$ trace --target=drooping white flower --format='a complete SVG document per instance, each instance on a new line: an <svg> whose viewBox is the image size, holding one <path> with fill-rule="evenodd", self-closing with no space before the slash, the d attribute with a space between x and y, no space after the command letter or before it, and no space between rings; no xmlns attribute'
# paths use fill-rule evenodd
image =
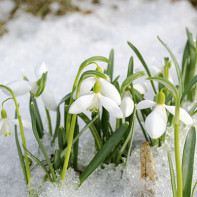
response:
<svg viewBox="0 0 197 197"><path fill-rule="evenodd" d="M17 119L11 120L10 121L7 117L7 114L5 110L3 109L1 112L0 127L0 137L1 135L6 137L11 135L11 131L9 123L12 123L16 125L20 125L19 124ZM32 127L30 122L22 120L23 126L26 128L31 129Z"/></svg>
<svg viewBox="0 0 197 197"><path fill-rule="evenodd" d="M81 84L80 90L79 92L79 96L81 96L86 95L90 93L92 88L93 88L97 80L100 85L100 91L101 95L111 98L113 100L119 105L121 104L121 99L120 95L118 91L111 83L106 80L102 78L94 79L96 78L86 78ZM76 96L76 91L73 96L75 100Z"/></svg>
<svg viewBox="0 0 197 197"><path fill-rule="evenodd" d="M132 114L134 107L134 101L133 101L131 93L127 90L125 91L123 92L125 93L123 93L120 107L123 113L123 116L126 117L130 116Z"/></svg>
<svg viewBox="0 0 197 197"><path fill-rule="evenodd" d="M154 107L153 111L148 115L145 121L145 128L148 133L152 139L156 139L162 136L166 129L167 125L167 115L166 110L172 114L173 115L175 115L175 106L169 106L164 104L165 100L165 96L163 92L160 92L157 96L157 103L149 100L144 100L138 103L137 108L137 109L141 110L142 109L150 108ZM179 114L179 118L183 123L187 125L191 125L193 124L193 120L189 114L182 108L180 108Z"/></svg>
<svg viewBox="0 0 197 197"><path fill-rule="evenodd" d="M7 86L14 92L15 96L21 96L29 92L36 93L38 89L38 85L37 82L39 81L32 82L21 80L17 81L14 81L6 85ZM41 93L41 97L45 106L48 110L56 111L57 106L56 101L52 93L48 90L47 91L46 86L42 94ZM36 67L34 71L37 79L38 80L41 78L42 74L47 72L48 71L45 63L44 62L41 66L37 67ZM7 90L3 89L2 90L3 92L10 96L10 94Z"/></svg>
<svg viewBox="0 0 197 197"><path fill-rule="evenodd" d="M93 111L95 110L96 111L100 110L101 106L103 106L113 117L118 118L122 118L123 114L121 110L118 105L121 103L119 92L117 95L118 90L117 92L116 88L113 85L103 79L98 78L100 79L95 80L95 81L91 79L91 81L94 81L93 85L94 86L88 84L85 89L80 90L80 94L79 98L74 101L70 107L69 112L69 113L74 114L78 114L87 110ZM93 92L89 92L92 88L93 87ZM112 98L110 97L115 96L119 98ZM81 95L81 92L85 94ZM84 93L88 92L87 93L87 94ZM106 96L109 95L111 96Z"/></svg>

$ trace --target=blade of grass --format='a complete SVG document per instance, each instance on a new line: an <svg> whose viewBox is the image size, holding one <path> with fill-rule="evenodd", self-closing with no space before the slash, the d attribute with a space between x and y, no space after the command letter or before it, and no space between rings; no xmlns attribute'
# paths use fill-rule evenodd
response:
<svg viewBox="0 0 197 197"><path fill-rule="evenodd" d="M184 145L182 161L182 165L183 183L183 196L187 196L190 197L191 193L192 185L193 174L194 162L195 153L196 139L196 130L194 126L192 127L191 127L187 135L186 140Z"/></svg>
<svg viewBox="0 0 197 197"><path fill-rule="evenodd" d="M174 63L176 69L179 85L179 95L182 95L184 88L183 80L180 67L177 60L176 59L174 55L170 49L159 37L158 35L157 37L158 39L167 50L169 53Z"/></svg>
<svg viewBox="0 0 197 197"><path fill-rule="evenodd" d="M146 63L138 49L131 43L129 42L127 42L128 44L132 49L135 53L142 64L147 73L149 77L152 77L151 73ZM154 84L152 80L151 83L151 84L155 94L157 94L157 92Z"/></svg>
<svg viewBox="0 0 197 197"><path fill-rule="evenodd" d="M169 150L167 152L169 165L171 178L171 183L173 195L173 197L177 197L176 193L177 193L176 189L176 185L174 173L173 165L171 157Z"/></svg>
<svg viewBox="0 0 197 197"><path fill-rule="evenodd" d="M32 114L31 112L32 127L34 135L39 146L43 154L43 155L45 158L48 165L53 178L53 181L56 182L57 182L57 180L53 167L51 163L48 155L38 135L36 125L36 120L35 111L34 104L32 101L30 105L31 110Z"/></svg>

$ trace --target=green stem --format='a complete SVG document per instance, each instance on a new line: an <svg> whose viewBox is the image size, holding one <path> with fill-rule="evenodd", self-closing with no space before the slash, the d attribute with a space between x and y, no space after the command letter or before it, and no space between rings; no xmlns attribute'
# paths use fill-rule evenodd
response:
<svg viewBox="0 0 197 197"><path fill-rule="evenodd" d="M29 185L30 183L31 174L30 170L29 161L26 153L26 142L24 132L21 116L19 110L18 104L14 93L9 87L2 85L0 85L0 87L4 88L10 92L14 101L16 109L18 119L19 123L20 131L21 132L22 144L24 148L23 147L24 154L24 155L26 166L25 164L27 175L27 180Z"/></svg>
<svg viewBox="0 0 197 197"><path fill-rule="evenodd" d="M175 155L176 165L177 181L177 197L182 197L182 174L181 159L180 155L179 138L179 113L180 103L179 98L176 98L176 102L175 115L175 128L174 132L175 140Z"/></svg>
<svg viewBox="0 0 197 197"><path fill-rule="evenodd" d="M65 159L63 169L61 175L61 180L64 180L65 178L66 173L69 161L71 151L72 145L73 136L74 132L76 119L77 115L75 113L72 117L72 120L70 128L70 132L67 140L68 140L67 150Z"/></svg>
<svg viewBox="0 0 197 197"><path fill-rule="evenodd" d="M48 109L45 107L46 115L47 115L48 127L50 135L52 136L52 126L50 114Z"/></svg>

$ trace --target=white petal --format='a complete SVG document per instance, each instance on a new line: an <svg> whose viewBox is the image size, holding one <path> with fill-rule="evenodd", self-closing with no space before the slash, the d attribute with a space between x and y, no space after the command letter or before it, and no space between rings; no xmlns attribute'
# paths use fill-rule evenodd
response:
<svg viewBox="0 0 197 197"><path fill-rule="evenodd" d="M57 104L55 99L53 95L50 91L45 88L45 89L41 95L42 99L44 104L47 109L52 111L56 111L57 107Z"/></svg>
<svg viewBox="0 0 197 197"><path fill-rule="evenodd" d="M137 109L139 110L149 108L151 108L157 105L156 103L150 100L142 100L144 101L140 101L137 105Z"/></svg>
<svg viewBox="0 0 197 197"><path fill-rule="evenodd" d="M192 118L185 109L181 108L180 107L179 118L184 124L189 125L193 125L193 120ZM175 115L175 106L171 106L165 105L166 109L172 114Z"/></svg>
<svg viewBox="0 0 197 197"><path fill-rule="evenodd" d="M155 77L158 76L159 76L159 74L163 72L162 69L155 66L151 66L150 69L151 75Z"/></svg>
<svg viewBox="0 0 197 197"><path fill-rule="evenodd" d="M123 118L123 114L121 110L118 106L116 102L110 98L100 95L100 102L101 104L113 117L118 118Z"/></svg>
<svg viewBox="0 0 197 197"><path fill-rule="evenodd" d="M100 108L100 94L95 94L93 99L89 107L87 108L90 110L94 110L94 108L97 110L101 109Z"/></svg>
<svg viewBox="0 0 197 197"><path fill-rule="evenodd" d="M101 88L100 93L103 95L112 99L119 105L121 104L121 100L120 95L118 91L115 87L116 86L114 86L106 80L101 78L98 78L98 82L100 83Z"/></svg>
<svg viewBox="0 0 197 197"><path fill-rule="evenodd" d="M11 131L7 117L6 119L2 119L2 122L0 130L0 134L5 136L5 137L9 135L11 135Z"/></svg>
<svg viewBox="0 0 197 197"><path fill-rule="evenodd" d="M145 81L144 83L137 83L133 84L134 89L135 89L141 93L141 94L145 94L148 90L148 85Z"/></svg>
<svg viewBox="0 0 197 197"><path fill-rule="evenodd" d="M46 72L48 72L48 70L45 62L43 62L41 66L37 66L34 71L36 76L38 79L41 78L42 74Z"/></svg>
<svg viewBox="0 0 197 197"><path fill-rule="evenodd" d="M24 120L22 120L23 127L27 129L31 129L30 130L32 129L32 125L31 122ZM12 123L15 125L19 126L19 124L18 119L14 119L12 120L12 119L8 121Z"/></svg>
<svg viewBox="0 0 197 197"><path fill-rule="evenodd" d="M147 117L145 121L145 128L149 135L152 139L156 139L162 136L166 129L167 121L166 123L167 116L165 119L163 112L159 111L161 110L156 109L152 111Z"/></svg>
<svg viewBox="0 0 197 197"><path fill-rule="evenodd" d="M130 116L132 114L134 107L134 103L132 99L132 94L131 96L130 91L129 93L128 91L124 93L123 96L120 107L123 113L123 116L126 117Z"/></svg>
<svg viewBox="0 0 197 197"><path fill-rule="evenodd" d="M21 81L15 81L10 83L5 86L7 86L14 92L15 96L21 96L29 92L30 92L30 91L32 88L33 87L31 83L27 81L23 80L19 80ZM10 96L11 95L5 88L1 88L4 93Z"/></svg>
<svg viewBox="0 0 197 197"><path fill-rule="evenodd" d="M71 114L78 114L88 109L92 102L95 95L94 93L90 93L92 94L82 96L78 98L78 99L74 101L70 107L69 112Z"/></svg>
<svg viewBox="0 0 197 197"><path fill-rule="evenodd" d="M81 84L79 96L82 96L90 93L90 91L94 85L96 81L96 79L94 78L88 78L84 80ZM73 95L73 98L76 99L76 89Z"/></svg>

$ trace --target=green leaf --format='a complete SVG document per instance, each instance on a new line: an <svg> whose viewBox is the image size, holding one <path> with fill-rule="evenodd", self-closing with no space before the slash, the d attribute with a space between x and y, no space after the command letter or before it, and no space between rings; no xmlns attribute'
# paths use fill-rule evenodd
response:
<svg viewBox="0 0 197 197"><path fill-rule="evenodd" d="M126 78L122 84L120 91L121 96L122 95L126 87L128 87L132 82L138 78L142 77L143 75L144 77L144 72L142 71L135 73Z"/></svg>
<svg viewBox="0 0 197 197"><path fill-rule="evenodd" d="M91 123L90 127L90 131L91 131L93 136L94 136L97 148L99 149L97 150L100 150L102 146L102 141L96 128L93 123L92 125ZM84 113L81 113L77 115L87 124L91 121L90 120Z"/></svg>
<svg viewBox="0 0 197 197"><path fill-rule="evenodd" d="M183 196L191 197L192 181L193 176L194 160L195 155L196 137L196 130L194 126L192 127L191 127L187 135L186 140L184 145L182 161L182 165L183 183Z"/></svg>
<svg viewBox="0 0 197 197"><path fill-rule="evenodd" d="M24 177L25 183L28 184L27 173L26 172L26 168L24 160L24 157L22 153L18 138L17 130L17 126L15 126L15 138L17 150L20 162Z"/></svg>
<svg viewBox="0 0 197 197"><path fill-rule="evenodd" d="M194 105L189 112L189 113L192 117L197 111L197 103L195 104Z"/></svg>
<svg viewBox="0 0 197 197"><path fill-rule="evenodd" d="M120 141L122 137L123 137L126 132L128 127L128 123L123 123L120 128L118 128L108 140L102 147L100 151L98 151L96 155L94 157L89 164L82 173L79 178L80 178L80 185L84 182L89 175L102 163L116 146Z"/></svg>
<svg viewBox="0 0 197 197"><path fill-rule="evenodd" d="M30 106L31 102L33 102L35 111L36 121L36 126L39 137L39 138L43 139L42 138L44 134L43 130L44 130L42 121L39 110L37 104L36 100L32 94L30 97L29 107L30 113L30 114L34 112L30 111L32 110Z"/></svg>
<svg viewBox="0 0 197 197"><path fill-rule="evenodd" d="M76 144L75 143L79 138L87 129L88 128L92 125L93 125L93 123L99 116L99 114L97 114L91 121L90 120L88 124L87 122L87 124L78 134L73 140L72 144ZM61 158L63 158L66 153L67 148L65 148L60 155Z"/></svg>
<svg viewBox="0 0 197 197"><path fill-rule="evenodd" d="M103 107L102 106L102 111L101 126L103 134L103 138L108 138L109 136L109 117L110 119L109 112Z"/></svg>
<svg viewBox="0 0 197 197"><path fill-rule="evenodd" d="M35 161L37 162L37 164L41 166L46 173L46 174L48 177L51 183L52 181L52 180L48 171L44 164L36 157L28 150L24 147L24 148L29 156Z"/></svg>
<svg viewBox="0 0 197 197"><path fill-rule="evenodd" d="M73 142L73 166L76 171L78 167L78 152L79 138L78 138L74 144ZM74 139L79 133L79 125L77 119L76 122L74 134Z"/></svg>
<svg viewBox="0 0 197 197"><path fill-rule="evenodd" d="M158 77L150 77L146 79L149 80L154 80L162 84L170 90L167 90L171 93L174 98L177 98L178 97L178 93L176 87L168 80L164 78Z"/></svg>
<svg viewBox="0 0 197 197"><path fill-rule="evenodd" d="M54 169L56 170L61 168L62 166L62 160L60 156L60 150L58 149L55 150L54 163Z"/></svg>
<svg viewBox="0 0 197 197"><path fill-rule="evenodd" d="M197 185L197 181L196 181L193 188L192 193L192 197L194 197L194 192Z"/></svg>
<svg viewBox="0 0 197 197"><path fill-rule="evenodd" d="M54 134L53 139L51 143L53 143L54 142L56 137L57 137L58 130L60 125L61 120L60 107L61 104L68 100L70 100L71 93L68 94L62 98L60 102L58 103L57 110L56 121L56 125Z"/></svg>
<svg viewBox="0 0 197 197"><path fill-rule="evenodd" d="M177 60L176 59L174 55L170 49L159 37L158 35L157 37L164 47L166 48L170 55L174 63L176 69L179 85L179 95L182 95L183 89L184 89L183 80L180 67Z"/></svg>
<svg viewBox="0 0 197 197"><path fill-rule="evenodd" d="M169 150L167 152L169 165L171 178L171 183L173 195L173 197L177 197L176 192L177 192L176 189L176 185L174 173L173 165L171 157Z"/></svg>
<svg viewBox="0 0 197 197"><path fill-rule="evenodd" d="M36 93L37 94L33 94L32 92L30 93L36 97L39 97L43 92L45 88L47 79L47 76L48 72L44 72L46 73L43 73L41 78L39 79L37 83L38 85L38 89Z"/></svg>
<svg viewBox="0 0 197 197"><path fill-rule="evenodd" d="M114 61L114 49L111 49L109 57L109 62L107 68L107 74L110 78L111 82L113 81L113 75Z"/></svg>
<svg viewBox="0 0 197 197"><path fill-rule="evenodd" d="M129 62L128 66L127 77L128 77L133 74L134 67L134 63L133 56L131 56Z"/></svg>
<svg viewBox="0 0 197 197"><path fill-rule="evenodd" d="M130 46L137 56L138 58L141 62L149 77L153 77L151 75L151 73L146 63L138 49L131 43L129 42L127 42L129 46ZM156 95L157 93L157 92L154 84L151 80L151 84L153 89L155 93Z"/></svg>
<svg viewBox="0 0 197 197"><path fill-rule="evenodd" d="M186 86L181 98L180 102L182 103L183 102L186 95L188 94L189 90L197 84L197 75L195 75L192 79L187 85L188 86Z"/></svg>
<svg viewBox="0 0 197 197"><path fill-rule="evenodd" d="M57 181L55 173L53 167L51 163L48 155L39 137L37 132L36 121L36 116L35 111L34 104L35 103L31 102L30 107L31 111L31 115L32 127L35 138L43 154L48 165L53 178L54 183L55 182Z"/></svg>

